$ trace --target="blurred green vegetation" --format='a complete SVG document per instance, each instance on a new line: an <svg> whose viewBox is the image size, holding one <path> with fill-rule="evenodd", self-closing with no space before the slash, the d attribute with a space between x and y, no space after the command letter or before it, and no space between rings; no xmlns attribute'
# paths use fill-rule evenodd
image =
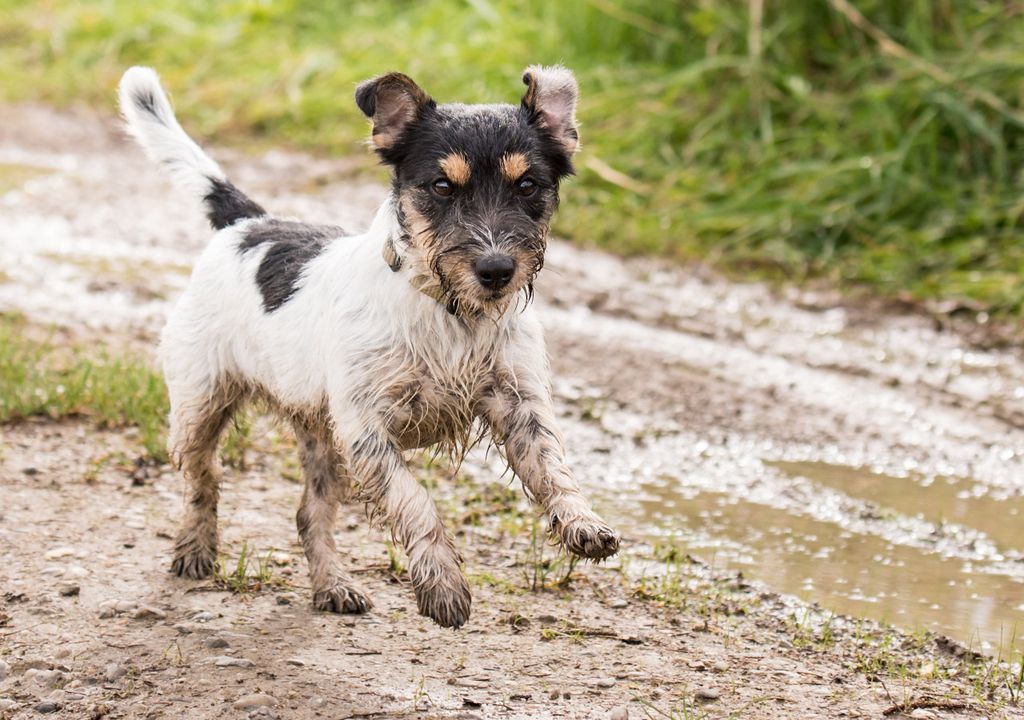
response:
<svg viewBox="0 0 1024 720"><path fill-rule="evenodd" d="M29 324L21 316L0 314L0 424L20 421L32 417L62 418L67 417L86 417L102 428L138 427L142 444L149 455L159 460L166 460L165 442L168 398L162 377L142 359L132 355L113 358L98 348L52 344L40 328Z"/></svg>
<svg viewBox="0 0 1024 720"><path fill-rule="evenodd" d="M350 99L356 81L390 69L404 70L440 101L518 101L520 72L526 64L562 62L576 70L580 83L583 144L578 179L568 190L556 231L576 241L628 254L652 253L705 261L729 272L794 281L815 279L907 299L942 298L974 308L1010 314L1024 313L1024 194L1024 5L1000 0L486 0L375 0L366 2L151 0L143 3L118 0L0 0L0 97L113 108L114 86L128 64L151 64L160 71L190 132L228 143L255 138L333 153L358 154L367 126Z"/></svg>

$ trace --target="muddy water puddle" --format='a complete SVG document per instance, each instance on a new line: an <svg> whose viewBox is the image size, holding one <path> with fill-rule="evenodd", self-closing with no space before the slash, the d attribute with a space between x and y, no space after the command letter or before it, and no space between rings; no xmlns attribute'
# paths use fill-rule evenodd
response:
<svg viewBox="0 0 1024 720"><path fill-rule="evenodd" d="M676 542L719 569L735 569L778 590L821 605L828 611L879 620L908 629L924 628L946 634L967 645L993 653L1024 652L1024 573L1005 574L984 561L966 560L887 539L871 533L859 532L786 509L749 501L738 495L682 488L677 478L664 476L642 484L634 502L616 504L618 518L627 531L655 543ZM999 500L972 490L970 483L938 478L929 486L907 478L893 478L859 469L819 463L773 463L764 465L876 503L883 517L913 514L981 527L999 542L1015 542L1020 548L1023 500L1019 497Z"/></svg>

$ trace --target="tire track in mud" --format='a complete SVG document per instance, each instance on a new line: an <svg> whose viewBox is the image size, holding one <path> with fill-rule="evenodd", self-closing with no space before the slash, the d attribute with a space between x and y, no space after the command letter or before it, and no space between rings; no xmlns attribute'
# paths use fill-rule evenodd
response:
<svg viewBox="0 0 1024 720"><path fill-rule="evenodd" d="M1002 631L1024 621L1024 430L1011 419L1024 416L1024 366L1018 351L978 351L923 318L904 315L868 319L843 307L807 308L804 297L779 298L760 285L736 284L652 261L629 262L555 242L538 289L567 437L577 472L608 514L617 516L636 540L686 543L693 551L792 593L834 609L947 632L965 642L980 638L994 650ZM208 234L198 213L164 185L139 152L101 122L25 107L0 132L0 309L18 309L37 320L153 338ZM380 185L343 180L348 164L281 152L255 158L218 152L235 180L277 213L357 228L364 226L385 191ZM474 467L491 467L493 459L480 456Z"/></svg>

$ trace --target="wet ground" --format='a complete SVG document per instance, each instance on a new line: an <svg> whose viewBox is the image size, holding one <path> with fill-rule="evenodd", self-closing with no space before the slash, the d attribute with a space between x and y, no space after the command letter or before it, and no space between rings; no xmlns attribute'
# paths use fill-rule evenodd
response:
<svg viewBox="0 0 1024 720"><path fill-rule="evenodd" d="M1017 350L978 350L923 316L882 315L796 292L781 298L760 285L732 284L700 271L668 267L653 261L629 262L555 242L537 292L556 375L556 391L573 464L599 508L624 529L628 539L679 545L719 568L730 568L835 612L882 619L909 630L931 628L993 654L1024 648L1024 362ZM192 260L208 236L198 213L104 120L59 115L42 108L20 108L5 115L0 140L0 309L20 309L36 320L131 335L147 346L184 283ZM256 158L217 152L235 182L274 212L356 228L366 223L385 191L380 185L351 179L349 163L274 152ZM466 467L473 473L495 465L495 458L474 457Z"/></svg>

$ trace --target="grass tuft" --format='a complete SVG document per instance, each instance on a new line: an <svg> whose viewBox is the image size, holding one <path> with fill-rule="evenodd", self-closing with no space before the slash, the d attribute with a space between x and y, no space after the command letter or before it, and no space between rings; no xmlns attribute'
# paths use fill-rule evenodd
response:
<svg viewBox="0 0 1024 720"><path fill-rule="evenodd" d="M34 417L86 417L102 428L138 427L142 443L149 455L161 461L166 459L165 435L168 401L162 378L141 358L131 356L113 357L102 351L73 347L57 347L51 338L18 316L0 315L0 424Z"/></svg>

